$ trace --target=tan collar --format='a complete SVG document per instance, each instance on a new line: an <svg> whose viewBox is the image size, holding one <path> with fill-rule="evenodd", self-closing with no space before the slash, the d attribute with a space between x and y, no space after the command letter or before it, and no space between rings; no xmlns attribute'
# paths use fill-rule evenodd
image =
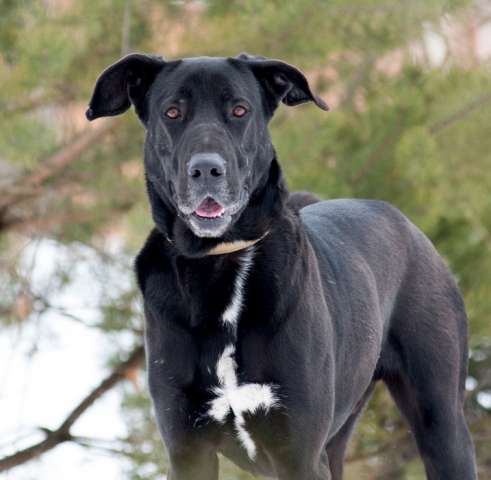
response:
<svg viewBox="0 0 491 480"><path fill-rule="evenodd" d="M252 240L238 240L230 242L224 242L217 245L208 251L207 255L219 255L231 253L246 249L254 245L264 238L269 232L268 231L260 237L256 239Z"/></svg>

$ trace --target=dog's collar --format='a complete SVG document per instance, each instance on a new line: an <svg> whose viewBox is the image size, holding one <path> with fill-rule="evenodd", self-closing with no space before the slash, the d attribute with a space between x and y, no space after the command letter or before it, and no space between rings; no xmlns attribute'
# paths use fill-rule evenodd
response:
<svg viewBox="0 0 491 480"><path fill-rule="evenodd" d="M206 255L224 255L228 253L238 252L240 250L244 250L247 248L251 247L262 240L269 232L268 230L264 235L262 235L254 240L235 240L232 242L223 242L216 245L210 250L209 249Z"/></svg>
<svg viewBox="0 0 491 480"><path fill-rule="evenodd" d="M208 251L206 255L220 255L227 254L243 250L252 246L256 244L263 239L268 235L269 231L266 231L262 236L256 239L252 240L238 240L230 242L223 242L218 244L210 250Z"/></svg>
<svg viewBox="0 0 491 480"><path fill-rule="evenodd" d="M267 230L262 236L256 239L252 240L237 240L230 242L223 242L218 244L206 253L206 255L221 255L235 252L246 249L256 244L263 239L270 233ZM167 235L165 235L166 240L171 244L175 242Z"/></svg>

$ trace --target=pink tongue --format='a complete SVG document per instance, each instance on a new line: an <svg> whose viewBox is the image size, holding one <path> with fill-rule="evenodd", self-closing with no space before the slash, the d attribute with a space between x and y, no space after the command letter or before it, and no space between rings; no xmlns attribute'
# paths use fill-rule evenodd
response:
<svg viewBox="0 0 491 480"><path fill-rule="evenodd" d="M224 212L224 208L214 200L210 197L207 197L198 207L195 212L198 216L208 218L215 218L219 216Z"/></svg>

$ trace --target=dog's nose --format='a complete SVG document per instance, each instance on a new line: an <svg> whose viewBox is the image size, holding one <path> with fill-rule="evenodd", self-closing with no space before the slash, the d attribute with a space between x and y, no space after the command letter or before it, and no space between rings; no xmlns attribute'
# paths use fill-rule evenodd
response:
<svg viewBox="0 0 491 480"><path fill-rule="evenodd" d="M192 155L192 156L189 162L188 169L188 174L192 179L202 181L212 181L224 176L225 172L225 162L219 154L215 153L200 153Z"/></svg>

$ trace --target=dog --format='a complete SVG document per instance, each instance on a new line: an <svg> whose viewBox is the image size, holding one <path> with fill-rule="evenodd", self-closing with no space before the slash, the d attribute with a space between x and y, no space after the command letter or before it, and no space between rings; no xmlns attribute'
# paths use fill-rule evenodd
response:
<svg viewBox="0 0 491 480"><path fill-rule="evenodd" d="M125 57L105 70L97 80L87 113L88 120L121 114L133 106L146 131L144 158L147 189L155 225L136 261L136 275L143 295L146 321L145 332L149 387L159 428L169 456L169 480L217 480L219 452L250 473L286 480L341 480L346 446L355 424L378 381L385 383L413 431L429 480L471 480L476 478L474 447L464 418L463 407L468 354L466 313L462 297L451 273L428 239L399 210L381 201L346 199L321 201L307 193L289 195L267 126L280 103L291 106L309 102L326 111L328 105L313 93L305 76L296 68L281 61L241 54L233 58L201 57L167 61L160 57L135 53Z"/></svg>

